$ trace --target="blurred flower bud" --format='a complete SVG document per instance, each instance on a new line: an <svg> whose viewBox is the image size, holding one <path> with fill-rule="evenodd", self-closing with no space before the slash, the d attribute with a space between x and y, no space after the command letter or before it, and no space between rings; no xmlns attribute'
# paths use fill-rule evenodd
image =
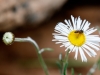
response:
<svg viewBox="0 0 100 75"><path fill-rule="evenodd" d="M3 42L7 45L11 45L14 40L14 34L11 32L6 32L3 36Z"/></svg>

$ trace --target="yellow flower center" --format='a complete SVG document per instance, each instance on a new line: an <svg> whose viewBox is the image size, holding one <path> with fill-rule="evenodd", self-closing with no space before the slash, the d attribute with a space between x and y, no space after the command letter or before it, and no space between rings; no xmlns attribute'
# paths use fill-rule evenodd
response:
<svg viewBox="0 0 100 75"><path fill-rule="evenodd" d="M79 47L83 45L86 39L84 34L82 30L73 30L75 31L71 31L68 36L68 38L71 44L72 44Z"/></svg>

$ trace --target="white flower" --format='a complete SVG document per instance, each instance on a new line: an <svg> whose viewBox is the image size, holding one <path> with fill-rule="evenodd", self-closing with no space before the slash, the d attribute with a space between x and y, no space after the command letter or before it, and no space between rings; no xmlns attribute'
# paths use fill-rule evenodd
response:
<svg viewBox="0 0 100 75"><path fill-rule="evenodd" d="M56 26L54 31L57 33L53 33L54 37L55 38L51 41L57 41L56 44L62 43L63 44L59 47L61 47L65 46L66 48L65 52L66 51L69 49L70 49L70 52L75 52L75 57L74 57L77 61L78 53L79 51L82 61L88 62L87 61L87 57L86 59L85 53L86 53L91 57L93 56L94 58L96 54L97 55L95 51L93 50L97 50L98 52L99 48L99 44L100 40L99 35L93 35L92 33L96 31L98 29L93 28L89 28L90 24L89 22L85 20L82 22L83 21L79 18L81 17L75 18L72 16L71 15L72 22L69 20L65 20L65 23L67 24L65 24L61 22L59 22Z"/></svg>
<svg viewBox="0 0 100 75"><path fill-rule="evenodd" d="M10 32L6 32L3 36L3 42L7 45L11 45L14 40L14 34Z"/></svg>

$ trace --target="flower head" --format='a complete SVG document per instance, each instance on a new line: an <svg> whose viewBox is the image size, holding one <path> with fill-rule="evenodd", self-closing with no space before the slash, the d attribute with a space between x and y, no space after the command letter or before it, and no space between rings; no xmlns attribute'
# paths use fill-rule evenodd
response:
<svg viewBox="0 0 100 75"><path fill-rule="evenodd" d="M61 22L60 22L55 26L55 30L53 30L57 33L53 33L54 37L53 41L57 41L56 44L62 43L63 44L59 47L61 47L65 46L66 48L65 52L66 51L69 49L70 49L70 52L75 52L75 57L73 58L77 59L78 55L78 51L79 52L82 60L83 61L87 62L87 57L86 59L85 53L86 53L91 57L93 56L94 58L96 54L97 55L95 51L93 50L97 50L98 52L99 48L99 44L100 40L99 35L93 35L92 33L96 31L98 29L93 28L89 28L90 24L89 22L85 20L83 21L79 18L81 17L75 18L72 16L71 15L72 22L69 20L65 20L65 23L67 24L65 24Z"/></svg>
<svg viewBox="0 0 100 75"><path fill-rule="evenodd" d="M3 42L7 45L11 45L14 40L14 34L10 32L6 32L3 36Z"/></svg>

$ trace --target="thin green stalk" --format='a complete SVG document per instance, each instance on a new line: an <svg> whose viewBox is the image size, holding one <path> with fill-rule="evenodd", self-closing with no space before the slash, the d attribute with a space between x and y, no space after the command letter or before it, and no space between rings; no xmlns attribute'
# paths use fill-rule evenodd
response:
<svg viewBox="0 0 100 75"><path fill-rule="evenodd" d="M13 41L20 42L31 42L35 47L38 57L38 58L43 69L46 75L49 75L47 67L42 57L41 53L39 53L39 49L40 50L37 44L34 40L29 37L25 38L15 38L15 40Z"/></svg>
<svg viewBox="0 0 100 75"><path fill-rule="evenodd" d="M68 61L69 51L71 50L68 50L65 56L65 58L63 62L62 75L67 75L67 73Z"/></svg>

